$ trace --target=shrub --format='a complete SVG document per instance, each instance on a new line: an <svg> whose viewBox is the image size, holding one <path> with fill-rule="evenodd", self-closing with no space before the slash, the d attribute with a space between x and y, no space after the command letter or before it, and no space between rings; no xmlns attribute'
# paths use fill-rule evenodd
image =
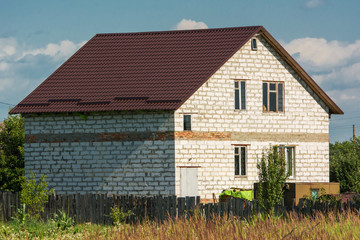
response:
<svg viewBox="0 0 360 240"><path fill-rule="evenodd" d="M115 225L120 225L124 223L126 219L127 218L135 214L130 210L129 210L126 212L123 211L122 208L118 208L114 207L115 208L111 208L111 211L110 216L112 220Z"/></svg>
<svg viewBox="0 0 360 240"><path fill-rule="evenodd" d="M74 225L74 221L72 217L68 217L64 211L58 210L59 214L54 214L54 218L53 221L54 221L57 228L63 230L65 230L73 226Z"/></svg>
<svg viewBox="0 0 360 240"><path fill-rule="evenodd" d="M26 205L23 203L19 209L17 209L17 211L16 216L12 218L14 221L23 226L25 223L27 218L26 209Z"/></svg>
<svg viewBox="0 0 360 240"><path fill-rule="evenodd" d="M48 200L48 196L54 193L54 189L47 190L48 184L45 180L46 176L42 174L39 180L40 181L36 181L36 174L31 172L30 178L25 180L22 185L22 189L20 193L20 202L26 205L29 216L33 218L37 219L44 210L43 206Z"/></svg>
<svg viewBox="0 0 360 240"><path fill-rule="evenodd" d="M268 150L266 154L264 152L260 161L257 165L257 167L259 170L259 182L256 194L258 202L263 209L270 214L274 212L275 205L280 203L283 197L284 188L286 180L288 176L286 169L285 160L281 153L280 155L276 146L275 148Z"/></svg>

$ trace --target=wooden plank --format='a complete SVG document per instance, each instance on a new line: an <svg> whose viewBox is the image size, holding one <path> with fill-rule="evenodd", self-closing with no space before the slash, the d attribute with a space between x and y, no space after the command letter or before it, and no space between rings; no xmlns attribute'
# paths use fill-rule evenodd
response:
<svg viewBox="0 0 360 240"><path fill-rule="evenodd" d="M1 198L0 205L0 217L2 218L0 218L2 222L5 222L5 218L4 213L5 210L3 209L5 208L4 203L3 196L3 192L0 192L0 200Z"/></svg>
<svg viewBox="0 0 360 240"><path fill-rule="evenodd" d="M235 210L236 210L235 206L235 202L236 198L231 198L230 202L229 215L231 216L235 216Z"/></svg>
<svg viewBox="0 0 360 240"><path fill-rule="evenodd" d="M224 202L219 202L218 206L219 206L220 217L223 217L226 213L225 207L226 203Z"/></svg>
<svg viewBox="0 0 360 240"><path fill-rule="evenodd" d="M308 199L306 199L305 203L306 201L306 214L309 215L310 215L311 211L311 201Z"/></svg>
<svg viewBox="0 0 360 240"><path fill-rule="evenodd" d="M219 203L221 202L216 202L218 203L214 203L213 206L213 216L216 217L220 215L220 207Z"/></svg>
<svg viewBox="0 0 360 240"><path fill-rule="evenodd" d="M100 224L104 224L104 196L105 196L104 194L100 194L99 196L98 194L99 208L99 218L98 223Z"/></svg>
<svg viewBox="0 0 360 240"><path fill-rule="evenodd" d="M11 194L12 193L8 192L6 194L6 198L7 210L8 208L7 213L7 221L11 220Z"/></svg>
<svg viewBox="0 0 360 240"><path fill-rule="evenodd" d="M176 196L174 195L170 197L170 215L173 220L177 219L176 218Z"/></svg>
<svg viewBox="0 0 360 240"><path fill-rule="evenodd" d="M196 199L195 204L197 205L201 203L201 199L200 196L196 196Z"/></svg>
<svg viewBox="0 0 360 240"><path fill-rule="evenodd" d="M162 198L159 194L157 197L156 195L156 202L155 206L156 212L156 219L157 221L161 221L162 220L161 218L162 202Z"/></svg>
<svg viewBox="0 0 360 240"><path fill-rule="evenodd" d="M94 194L95 204L95 223L98 224L100 223L101 214L100 213L100 194Z"/></svg>
<svg viewBox="0 0 360 240"><path fill-rule="evenodd" d="M81 195L80 196L80 203L81 201L80 208L80 223L85 223L86 221L86 201L87 199L85 194Z"/></svg>
<svg viewBox="0 0 360 240"><path fill-rule="evenodd" d="M81 198L80 200L80 195L81 194L77 193L75 195L75 209L74 213L76 216L75 215L76 222L80 223L80 208L81 202L80 204Z"/></svg>
<svg viewBox="0 0 360 240"><path fill-rule="evenodd" d="M184 216L185 212L186 208L185 210L185 201L186 199L182 197L179 197L177 203L178 201L178 216L179 218Z"/></svg>
<svg viewBox="0 0 360 240"><path fill-rule="evenodd" d="M245 219L250 220L251 214L251 202L246 200L245 201L245 209L244 213Z"/></svg>
<svg viewBox="0 0 360 240"><path fill-rule="evenodd" d="M8 218L7 220L7 209L8 211L7 207L7 203L6 198L7 192L3 192L2 195L3 211L3 221L6 222L7 222Z"/></svg>

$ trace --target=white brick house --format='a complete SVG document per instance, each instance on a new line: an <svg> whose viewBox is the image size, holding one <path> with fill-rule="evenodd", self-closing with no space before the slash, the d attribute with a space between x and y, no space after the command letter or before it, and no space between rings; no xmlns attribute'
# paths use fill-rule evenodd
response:
<svg viewBox="0 0 360 240"><path fill-rule="evenodd" d="M98 34L85 45L26 98L13 109L10 113L22 113L25 118L25 172L46 173L51 186L59 193L92 192L102 193L199 195L203 198L210 198L228 187L252 188L257 179L256 164L263 152L273 146L281 146L286 155L291 182L329 182L329 116L344 113L319 87L263 27L240 27L232 28L120 34Z"/></svg>

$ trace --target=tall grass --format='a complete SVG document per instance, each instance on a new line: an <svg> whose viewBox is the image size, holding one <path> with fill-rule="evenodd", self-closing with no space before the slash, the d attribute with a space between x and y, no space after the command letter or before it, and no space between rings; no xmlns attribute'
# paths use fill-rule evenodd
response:
<svg viewBox="0 0 360 240"><path fill-rule="evenodd" d="M256 217L249 221L243 220L233 217L216 217L208 221L200 215L196 215L188 219L169 220L162 223L151 222L134 224L134 225L125 224L117 226L105 226L86 224L76 225L64 231L57 228L49 223L45 223L36 230L32 227L17 228L9 224L0 225L0 239L93 239L134 239L138 240L143 239L202 239L206 240L233 239L348 239L360 239L360 220L358 212L345 212L341 214L329 213L328 215L318 214L313 217L302 217L290 214L289 216L281 218L266 218ZM3 233L6 228L7 233ZM28 233L32 230L32 234Z"/></svg>
<svg viewBox="0 0 360 240"><path fill-rule="evenodd" d="M217 217L211 220L206 220L202 217L196 216L189 219L181 219L174 221L169 220L162 224L154 223L131 225L124 225L117 228L111 228L108 236L114 239L200 239L208 240L231 239L348 239L360 239L360 221L358 213L349 213L337 214L331 213L328 215L319 214L312 217L300 217L296 215L291 215L284 218L263 218L257 217L249 221L241 220L234 218ZM98 234L89 232L84 239L102 238Z"/></svg>

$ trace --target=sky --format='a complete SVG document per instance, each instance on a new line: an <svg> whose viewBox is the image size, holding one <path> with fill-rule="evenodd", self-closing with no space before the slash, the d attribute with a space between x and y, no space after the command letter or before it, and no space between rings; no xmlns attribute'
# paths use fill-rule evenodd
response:
<svg viewBox="0 0 360 240"><path fill-rule="evenodd" d="M42 0L0 0L0 121L7 117L8 110L24 98L49 76L79 48L97 33L160 31L179 29L210 28L262 25L269 31L345 113L344 115L332 115L330 122L330 142L349 140L353 134L353 125L355 125L356 135L360 135L360 26L360 0L271 0L184 0L180 1L162 0L61 0L56 1Z"/></svg>

